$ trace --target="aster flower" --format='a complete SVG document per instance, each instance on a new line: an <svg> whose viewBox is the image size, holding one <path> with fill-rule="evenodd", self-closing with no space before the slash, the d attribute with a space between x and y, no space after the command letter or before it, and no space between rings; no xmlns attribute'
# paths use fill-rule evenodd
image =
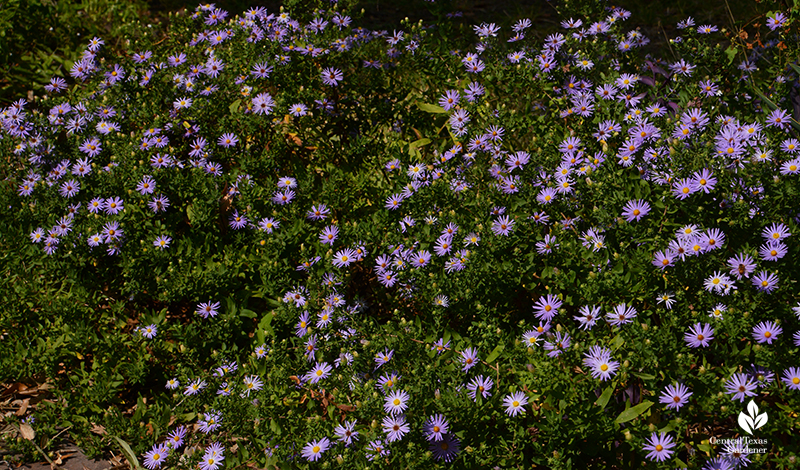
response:
<svg viewBox="0 0 800 470"><path fill-rule="evenodd" d="M800 390L800 368L792 367L783 371L783 375L781 380L785 383L790 390Z"/></svg>
<svg viewBox="0 0 800 470"><path fill-rule="evenodd" d="M778 242L792 235L791 234L788 228L785 224L781 223L773 223L768 227L764 228L762 232L762 236L767 242L774 241Z"/></svg>
<svg viewBox="0 0 800 470"><path fill-rule="evenodd" d="M438 461L451 462L457 455L460 449L460 442L457 437L450 433L444 434L442 440L430 442L429 449L433 454L434 458Z"/></svg>
<svg viewBox="0 0 800 470"><path fill-rule="evenodd" d="M167 381L166 387L168 390L172 390L176 389L180 387L180 383L176 378L172 378Z"/></svg>
<svg viewBox="0 0 800 470"><path fill-rule="evenodd" d="M673 437L663 432L659 434L653 432L647 443L642 449L648 451L647 458L652 461L653 460L660 462L662 462L671 457L673 453L672 449L675 445Z"/></svg>
<svg viewBox="0 0 800 470"><path fill-rule="evenodd" d="M166 440L166 444L170 446L173 449L179 449L183 445L187 430L186 426L181 426L169 433Z"/></svg>
<svg viewBox="0 0 800 470"><path fill-rule="evenodd" d="M169 447L163 443L153 445L151 450L144 454L144 466L151 470L153 470L161 467L161 466L169 455Z"/></svg>
<svg viewBox="0 0 800 470"><path fill-rule="evenodd" d="M674 295L673 293L662 293L656 299L658 304L663 304L667 310L670 310L675 302Z"/></svg>
<svg viewBox="0 0 800 470"><path fill-rule="evenodd" d="M196 379L189 384L186 388L183 394L188 396L195 395L206 387L206 382L201 379Z"/></svg>
<svg viewBox="0 0 800 470"><path fill-rule="evenodd" d="M214 317L218 314L218 310L220 306L220 302L214 302L211 301L207 302L198 304L196 312L204 318Z"/></svg>
<svg viewBox="0 0 800 470"><path fill-rule="evenodd" d="M356 421L346 421L339 425L334 429L334 433L340 442L342 442L347 446L348 446L358 439L359 433L355 429Z"/></svg>
<svg viewBox="0 0 800 470"><path fill-rule="evenodd" d="M389 449L384 445L383 441L379 440L374 440L369 443L366 449L366 457L369 461L373 461L379 457L384 457L390 455Z"/></svg>
<svg viewBox="0 0 800 470"><path fill-rule="evenodd" d="M696 323L684 336L685 341L691 348L707 347L710 341L714 339L714 329L708 324Z"/></svg>
<svg viewBox="0 0 800 470"><path fill-rule="evenodd" d="M761 322L753 328L753 337L757 342L762 344L765 343L771 344L776 339L778 335L782 333L782 328L773 321L769 322Z"/></svg>
<svg viewBox="0 0 800 470"><path fill-rule="evenodd" d="M218 142L217 140L218 145L228 148L229 147L233 147L237 145L239 141L238 137L232 133L225 133L219 137Z"/></svg>
<svg viewBox="0 0 800 470"><path fill-rule="evenodd" d="M104 211L110 215L114 215L124 210L124 204L122 199L118 197L112 197L105 200L104 206Z"/></svg>
<svg viewBox="0 0 800 470"><path fill-rule="evenodd" d="M297 104L290 105L289 112L292 116L298 117L307 115L307 111L308 109L306 105L299 103Z"/></svg>
<svg viewBox="0 0 800 470"><path fill-rule="evenodd" d="M565 350L571 345L571 340L569 335L565 333L560 332L556 332L556 334L552 341L546 341L543 346L545 350L549 351L547 355L550 357L558 357Z"/></svg>
<svg viewBox="0 0 800 470"><path fill-rule="evenodd" d="M405 421L405 417L402 415L395 416L391 415L384 417L382 423L384 432L387 433L387 439L389 443L402 440L403 436L410 431L410 427Z"/></svg>
<svg viewBox="0 0 800 470"><path fill-rule="evenodd" d="M559 309L562 305L562 301L557 296L550 294L540 297L534 305L535 316L540 320L549 321L557 314Z"/></svg>
<svg viewBox="0 0 800 470"><path fill-rule="evenodd" d="M375 357L376 368L377 368L387 363L392 359L395 350L390 350L387 348L381 353L377 353Z"/></svg>
<svg viewBox="0 0 800 470"><path fill-rule="evenodd" d="M761 271L755 275L752 280L752 284L761 292L770 293L776 289L778 284L779 279L774 273L770 273L766 271Z"/></svg>
<svg viewBox="0 0 800 470"><path fill-rule="evenodd" d="M493 223L491 229L494 234L500 236L507 236L512 232L513 228L515 222L507 216L499 216Z"/></svg>
<svg viewBox="0 0 800 470"><path fill-rule="evenodd" d="M302 456L307 460L312 462L316 461L320 458L322 453L329 449L330 443L329 439L327 437L323 437L323 438L319 440L315 440L310 442L305 445L302 451Z"/></svg>
<svg viewBox="0 0 800 470"><path fill-rule="evenodd" d="M324 244L331 245L334 243L338 235L339 231L338 227L332 225L323 229L319 237L320 242Z"/></svg>
<svg viewBox="0 0 800 470"><path fill-rule="evenodd" d="M449 428L449 424L445 416L441 414L437 414L429 417L423 425L423 433L429 442L442 441Z"/></svg>
<svg viewBox="0 0 800 470"><path fill-rule="evenodd" d="M754 271L756 267L755 260L748 254L743 253L728 259L728 265L730 268L730 274L738 279L749 278L750 274Z"/></svg>
<svg viewBox="0 0 800 470"><path fill-rule="evenodd" d="M727 310L727 306L723 304L717 304L713 309L709 311L709 317L717 319L723 319L723 313Z"/></svg>
<svg viewBox="0 0 800 470"><path fill-rule="evenodd" d="M635 221L639 221L643 217L649 213L651 208L648 202L641 200L632 200L627 202L623 209L622 215L628 222Z"/></svg>
<svg viewBox="0 0 800 470"><path fill-rule="evenodd" d="M200 431L206 434L212 433L216 430L221 426L220 422L222 419L222 413L217 412L212 410L212 411L202 414L203 418L199 420L197 424Z"/></svg>
<svg viewBox="0 0 800 470"><path fill-rule="evenodd" d="M492 379L489 377L484 377L483 375L479 375L472 379L472 380L467 386L468 392L470 396L473 400L477 401L477 396L480 395L484 398L487 398L491 396L490 391L494 385Z"/></svg>
<svg viewBox="0 0 800 470"><path fill-rule="evenodd" d="M157 326L154 324L150 324L150 325L139 327L139 331L142 335L144 337L150 339L154 338L157 334Z"/></svg>
<svg viewBox="0 0 800 470"><path fill-rule="evenodd" d="M594 347L590 351L590 353L585 354L584 364L591 368L591 373L594 378L599 378L603 381L609 380L614 375L615 375L620 363L611 359L611 351L605 348Z"/></svg>
<svg viewBox="0 0 800 470"><path fill-rule="evenodd" d="M601 314L601 310L599 306L582 306L579 310L580 315L573 318L578 321L579 321L581 325L581 329L586 330L590 330L596 323Z"/></svg>
<svg viewBox="0 0 800 470"><path fill-rule="evenodd" d="M660 399L660 403L667 405L667 408L672 408L677 411L688 402L688 398L693 394L685 385L677 383L674 385L668 385L662 393Z"/></svg>
<svg viewBox="0 0 800 470"><path fill-rule="evenodd" d="M162 249L162 250L169 247L169 245L172 240L172 238L168 236L162 235L160 236L159 236L154 240L153 245L157 248Z"/></svg>
<svg viewBox="0 0 800 470"><path fill-rule="evenodd" d="M343 250L339 250L334 256L333 265L340 268L346 267L356 261L356 254L352 249L348 248Z"/></svg>
<svg viewBox="0 0 800 470"><path fill-rule="evenodd" d="M631 323L632 319L636 317L638 313L634 307L628 305L624 304L619 304L614 307L612 312L609 312L606 316L607 322L613 326L620 326L626 324Z"/></svg>
<svg viewBox="0 0 800 470"><path fill-rule="evenodd" d="M339 69L331 68L326 68L321 71L321 76L323 84L331 86L337 86L339 82L343 79L343 74Z"/></svg>
<svg viewBox="0 0 800 470"><path fill-rule="evenodd" d="M315 384L321 380L325 379L330 376L330 372L332 371L332 367L326 362L318 362L312 370L306 374L306 378L310 383Z"/></svg>
<svg viewBox="0 0 800 470"><path fill-rule="evenodd" d="M461 357L461 361L463 365L463 371L465 372L476 365L479 361L478 356L478 349L470 347L460 353Z"/></svg>
<svg viewBox="0 0 800 470"><path fill-rule="evenodd" d="M753 390L756 390L757 385L753 379L744 373L736 373L725 384L726 394L734 394L733 399L737 399L742 403L746 397L756 396L758 394Z"/></svg>
<svg viewBox="0 0 800 470"><path fill-rule="evenodd" d="M516 417L520 413L525 413L524 405L528 404L528 400L524 392L518 391L504 397L503 404L506 408L506 413L511 416Z"/></svg>

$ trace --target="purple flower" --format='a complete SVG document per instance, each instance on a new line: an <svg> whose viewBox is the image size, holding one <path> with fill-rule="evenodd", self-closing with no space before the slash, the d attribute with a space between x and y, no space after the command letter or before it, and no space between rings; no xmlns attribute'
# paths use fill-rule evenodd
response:
<svg viewBox="0 0 800 470"><path fill-rule="evenodd" d="M447 111L451 110L458 104L460 97L460 92L457 90L448 90L438 101L439 105L443 107Z"/></svg>
<svg viewBox="0 0 800 470"><path fill-rule="evenodd" d="M755 340L759 343L765 343L771 344L776 339L778 335L782 333L782 328L773 321L769 322L761 322L753 328L753 332L752 334Z"/></svg>
<svg viewBox="0 0 800 470"><path fill-rule="evenodd" d="M355 429L356 421L345 421L344 423L339 425L334 429L334 433L340 442L344 442L345 446L349 446L354 440L358 440L359 433Z"/></svg>
<svg viewBox="0 0 800 470"><path fill-rule="evenodd" d="M198 304L196 312L204 318L214 317L218 314L218 310L220 306L219 302L210 302L202 303Z"/></svg>
<svg viewBox="0 0 800 470"><path fill-rule="evenodd" d="M123 200L118 197L111 197L106 200L104 204L104 211L110 215L114 215L124 210L124 205Z"/></svg>
<svg viewBox="0 0 800 470"><path fill-rule="evenodd" d="M376 368L381 366L387 363L393 358L394 350L385 349L384 352L376 354L375 359L376 364Z"/></svg>
<svg viewBox="0 0 800 470"><path fill-rule="evenodd" d="M558 309L563 305L556 295L548 294L549 295L540 297L534 305L535 316L539 319L548 322L558 313Z"/></svg>
<svg viewBox="0 0 800 470"><path fill-rule="evenodd" d="M306 105L298 103L299 104L294 104L290 106L289 111L289 113L293 116L297 117L304 116L307 114L308 109Z"/></svg>
<svg viewBox="0 0 800 470"><path fill-rule="evenodd" d="M600 378L602 382L610 379L613 374L615 374L620 364L618 361L613 361L611 357L611 352L609 349L596 346L590 348L589 353L585 353L584 364L592 369L591 373L594 378Z"/></svg>
<svg viewBox="0 0 800 470"><path fill-rule="evenodd" d="M339 69L331 68L326 68L322 70L321 75L323 84L331 86L337 86L339 82L343 79L343 74Z"/></svg>
<svg viewBox="0 0 800 470"><path fill-rule="evenodd" d="M162 249L169 247L170 242L172 241L172 237L161 235L163 236L159 236L154 240L153 245L157 248L164 250Z"/></svg>
<svg viewBox="0 0 800 470"><path fill-rule="evenodd" d="M238 214L238 210L234 210L233 214L230 216L229 223L230 227L235 230L239 230L248 226L250 220L246 216Z"/></svg>
<svg viewBox="0 0 800 470"><path fill-rule="evenodd" d="M766 121L767 125L773 127L777 127L780 129L786 128L789 124L791 119L790 115L785 111L781 109L775 109L766 117Z"/></svg>
<svg viewBox="0 0 800 470"><path fill-rule="evenodd" d="M477 400L477 395L480 394L483 398L487 398L491 396L490 390L491 390L493 386L493 382L490 377L486 377L479 375L472 380L467 386L470 396L473 400Z"/></svg>
<svg viewBox="0 0 800 470"><path fill-rule="evenodd" d="M256 95L252 100L253 111L257 114L261 115L264 114L270 114L275 105L275 102L269 93L264 92Z"/></svg>
<svg viewBox="0 0 800 470"><path fill-rule="evenodd" d="M163 463L169 455L169 447L164 443L162 443L153 445L152 449L144 454L144 466L151 470L160 468Z"/></svg>
<svg viewBox="0 0 800 470"><path fill-rule="evenodd" d="M322 453L326 451L330 446L330 441L326 436L321 439L310 442L305 445L302 451L302 456L309 461L313 462L319 459Z"/></svg>
<svg viewBox="0 0 800 470"><path fill-rule="evenodd" d="M677 411L688 402L688 398L694 393L688 391L688 389L684 384L667 385L660 398L660 403L667 405L667 408L672 408Z"/></svg>
<svg viewBox="0 0 800 470"><path fill-rule="evenodd" d="M324 228L319 237L321 243L329 245L333 245L337 237L339 230L335 225L331 225Z"/></svg>
<svg viewBox="0 0 800 470"><path fill-rule="evenodd" d="M708 324L696 323L684 336L685 341L691 348L707 347L710 341L714 339L714 329Z"/></svg>
<svg viewBox="0 0 800 470"><path fill-rule="evenodd" d="M460 353L461 357L461 361L463 365L462 371L466 372L477 364L479 360L478 355L478 349L470 347Z"/></svg>
<svg viewBox="0 0 800 470"><path fill-rule="evenodd" d="M460 441L453 434L447 433L449 434L444 434L442 440L429 443L429 449L433 454L434 458L438 461L451 462L457 455L460 449Z"/></svg>
<svg viewBox="0 0 800 470"><path fill-rule="evenodd" d="M674 438L663 432L658 434L654 431L643 448L643 450L650 451L646 457L650 460L655 460L659 462L662 462L669 458L673 453L672 449L675 445Z"/></svg>
<svg viewBox="0 0 800 470"><path fill-rule="evenodd" d="M387 434L387 438L388 442L393 442L401 440L405 434L410 431L410 427L405 421L405 417L401 415L397 416L387 416L382 420L383 429Z"/></svg>
<svg viewBox="0 0 800 470"><path fill-rule="evenodd" d="M766 271L761 271L755 275L752 280L752 284L761 292L770 293L776 289L779 279L774 273L770 273Z"/></svg>
<svg viewBox="0 0 800 470"><path fill-rule="evenodd" d="M499 216L493 223L491 229L494 234L500 236L507 236L512 232L513 228L515 222L507 216Z"/></svg>
<svg viewBox="0 0 800 470"><path fill-rule="evenodd" d="M560 332L556 332L556 334L552 341L545 342L543 346L545 350L548 350L548 357L558 357L566 349L571 345L570 335Z"/></svg>
<svg viewBox="0 0 800 470"><path fill-rule="evenodd" d="M238 145L239 139L232 133L224 133L218 140L218 145L225 147L232 147Z"/></svg>
<svg viewBox="0 0 800 470"><path fill-rule="evenodd" d="M732 258L728 259L728 266L731 268L729 273L738 279L745 278L749 278L750 274L754 271L756 267L755 261L749 254L740 254Z"/></svg>
<svg viewBox="0 0 800 470"><path fill-rule="evenodd" d="M624 303L615 306L612 312L609 312L606 316L607 321L613 326L619 326L631 323L632 319L636 317L638 313L633 306L628 306Z"/></svg>
<svg viewBox="0 0 800 470"><path fill-rule="evenodd" d="M725 383L726 394L734 394L733 399L738 399L742 403L746 397L750 397L758 395L754 391L758 387L754 380L745 373L736 373Z"/></svg>
<svg viewBox="0 0 800 470"><path fill-rule="evenodd" d="M632 200L627 202L623 209L622 215L628 222L635 221L639 221L643 217L649 213L651 208L648 202L641 200Z"/></svg>
<svg viewBox="0 0 800 470"><path fill-rule="evenodd" d="M427 266L430 263L431 255L427 250L422 250L413 255L411 262L413 266L420 268Z"/></svg>
<svg viewBox="0 0 800 470"><path fill-rule="evenodd" d="M102 150L101 144L99 140L95 138L92 138L85 140L79 148L80 151L86 154L90 157L94 157L99 155Z"/></svg>
<svg viewBox="0 0 800 470"><path fill-rule="evenodd" d="M61 185L60 189L60 193L63 197L70 198L76 195L80 190L80 185L78 181L70 179L72 180L67 181Z"/></svg>
<svg viewBox="0 0 800 470"><path fill-rule="evenodd" d="M506 413L511 416L516 416L520 413L525 413L524 407L528 402L527 398L524 392L518 391L504 397L503 404L506 408Z"/></svg>
<svg viewBox="0 0 800 470"><path fill-rule="evenodd" d="M783 374L782 381L792 390L800 390L800 368L793 367L783 371L785 372Z"/></svg>

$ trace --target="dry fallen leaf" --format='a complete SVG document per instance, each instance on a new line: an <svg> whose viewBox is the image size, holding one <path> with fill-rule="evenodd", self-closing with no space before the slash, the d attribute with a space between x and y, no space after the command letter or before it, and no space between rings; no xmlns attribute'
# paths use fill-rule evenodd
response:
<svg viewBox="0 0 800 470"><path fill-rule="evenodd" d="M107 434L106 430L103 425L98 425L94 423L92 423L91 422L92 426L91 432L99 435L103 435Z"/></svg>
<svg viewBox="0 0 800 470"><path fill-rule="evenodd" d="M22 436L24 439L32 441L35 437L35 433L33 429L30 425L24 423L20 425L20 432Z"/></svg>
<svg viewBox="0 0 800 470"><path fill-rule="evenodd" d="M19 417L20 417L24 416L29 406L30 399L28 398L27 398L23 400L19 400L22 402L17 406L21 407L16 411L15 415Z"/></svg>

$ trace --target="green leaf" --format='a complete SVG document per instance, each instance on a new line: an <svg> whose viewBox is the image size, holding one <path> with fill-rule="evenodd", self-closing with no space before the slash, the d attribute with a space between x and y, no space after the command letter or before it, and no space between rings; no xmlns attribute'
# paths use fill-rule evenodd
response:
<svg viewBox="0 0 800 470"><path fill-rule="evenodd" d="M420 110L430 113L442 114L448 112L442 107L437 105L426 103L418 102L416 103Z"/></svg>
<svg viewBox="0 0 800 470"><path fill-rule="evenodd" d="M498 359L497 358L504 349L504 345L500 344L499 343L492 351L486 359L487 364L488 363L492 363L494 360Z"/></svg>
<svg viewBox="0 0 800 470"><path fill-rule="evenodd" d="M606 388L598 399L595 403L603 409L605 408L615 388L613 384Z"/></svg>
<svg viewBox="0 0 800 470"><path fill-rule="evenodd" d="M651 407L653 403L649 401L645 401L635 406L630 408L629 408L620 413L620 415L615 419L615 423L619 424L627 422L635 418L643 413Z"/></svg>
<svg viewBox="0 0 800 470"><path fill-rule="evenodd" d="M240 312L240 316L246 317L249 318L256 318L257 314L253 311L248 309L241 309Z"/></svg>
<svg viewBox="0 0 800 470"><path fill-rule="evenodd" d="M651 374L633 372L632 374L635 376L644 380L652 380L656 378L656 376Z"/></svg>
<svg viewBox="0 0 800 470"><path fill-rule="evenodd" d="M239 109L241 103L241 99L236 99L229 107L229 111L230 109L231 114L235 114Z"/></svg>
<svg viewBox="0 0 800 470"><path fill-rule="evenodd" d="M728 64L734 63L733 62L738 52L738 49L732 45L730 45L725 51L726 54L728 58Z"/></svg>
<svg viewBox="0 0 800 470"><path fill-rule="evenodd" d="M124 453L132 469L140 470L142 469L137 458L135 454L132 450L128 443L116 436L112 436L118 441Z"/></svg>

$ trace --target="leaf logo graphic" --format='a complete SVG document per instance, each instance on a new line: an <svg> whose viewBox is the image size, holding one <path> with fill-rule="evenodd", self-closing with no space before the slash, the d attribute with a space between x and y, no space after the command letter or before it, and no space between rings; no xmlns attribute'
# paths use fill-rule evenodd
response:
<svg viewBox="0 0 800 470"><path fill-rule="evenodd" d="M759 409L752 399L747 406L748 415L741 411L738 417L738 422L741 428L747 433L752 435L753 431L761 427L767 423L768 419L766 412L760 415L758 413Z"/></svg>

